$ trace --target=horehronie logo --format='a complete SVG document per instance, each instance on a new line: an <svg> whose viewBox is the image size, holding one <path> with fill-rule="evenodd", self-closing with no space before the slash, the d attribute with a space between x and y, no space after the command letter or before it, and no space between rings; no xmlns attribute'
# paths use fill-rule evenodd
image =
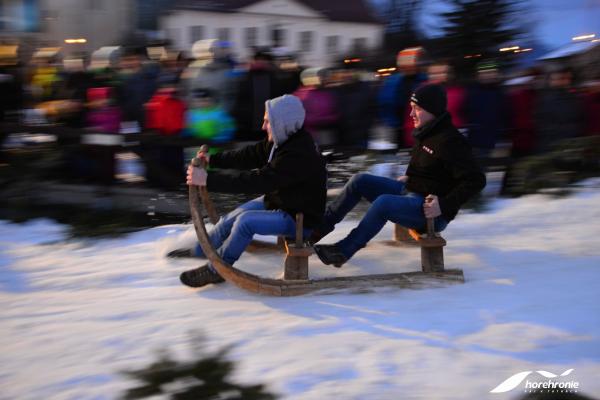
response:
<svg viewBox="0 0 600 400"><path fill-rule="evenodd" d="M525 380L524 390L528 392L554 392L556 393L577 392L579 388L579 381L567 380L560 379L571 374L574 369L569 369L558 375L545 371L524 371L513 375L501 383L489 392L492 393L504 393L513 390ZM534 372L548 379L544 380L534 380L526 379Z"/></svg>

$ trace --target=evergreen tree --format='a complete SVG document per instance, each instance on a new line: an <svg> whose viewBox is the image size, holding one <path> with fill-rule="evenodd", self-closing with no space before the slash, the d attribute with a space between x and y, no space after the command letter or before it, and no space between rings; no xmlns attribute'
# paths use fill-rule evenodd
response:
<svg viewBox="0 0 600 400"><path fill-rule="evenodd" d="M414 46L419 44L420 36L416 23L421 6L421 2L417 0L388 0L381 6L383 11L382 16L387 23L384 40L384 46L386 50L391 51L394 55L399 51L405 48Z"/></svg>
<svg viewBox="0 0 600 400"><path fill-rule="evenodd" d="M513 53L500 53L499 50L502 46L513 43L519 35L519 31L515 27L515 15L518 11L518 1L514 0L449 0L453 10L440 14L445 22L442 28L444 36L440 41L442 55L451 61L457 72L461 75L470 75L474 70L476 65L480 62L494 60L500 63L511 61L507 58Z"/></svg>
<svg viewBox="0 0 600 400"><path fill-rule="evenodd" d="M147 367L138 370L124 371L123 374L140 382L140 385L130 389L123 395L123 399L141 399L159 395L168 395L170 399L179 400L275 400L276 396L266 391L264 385L260 384L246 386L231 382L230 377L234 369L234 364L226 358L229 349L225 348L212 354L198 354L197 360L188 362L181 362L173 360L166 352L162 352L156 361Z"/></svg>

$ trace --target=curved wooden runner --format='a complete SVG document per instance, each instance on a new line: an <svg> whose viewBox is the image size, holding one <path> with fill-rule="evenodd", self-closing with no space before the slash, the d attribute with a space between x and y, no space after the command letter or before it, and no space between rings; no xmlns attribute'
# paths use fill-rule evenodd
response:
<svg viewBox="0 0 600 400"><path fill-rule="evenodd" d="M202 216L200 198L205 205L207 201L207 192L203 191L199 191L197 186L190 185L189 189L190 209L197 237L205 255L206 255L212 265L223 278L241 288L255 293L280 296L285 295L290 295L285 288L282 294L282 287L289 286L297 282L302 284L310 281L286 281L286 283L280 280L269 279L260 277L240 270L226 263L218 254L210 242ZM296 294L306 293L305 291Z"/></svg>
<svg viewBox="0 0 600 400"><path fill-rule="evenodd" d="M190 185L189 190L190 210L199 242L205 254L215 269L225 280L253 293L276 296L289 296L300 295L316 291L328 292L343 289L352 289L358 291L370 291L376 287L388 286L413 288L439 286L449 282L459 283L464 281L462 270L447 270L440 272L427 272L419 271L403 273L329 278L318 280L286 280L265 278L242 271L228 264L219 256L210 242L202 215L202 209L201 198L204 205L209 201L207 190L199 191L197 186Z"/></svg>

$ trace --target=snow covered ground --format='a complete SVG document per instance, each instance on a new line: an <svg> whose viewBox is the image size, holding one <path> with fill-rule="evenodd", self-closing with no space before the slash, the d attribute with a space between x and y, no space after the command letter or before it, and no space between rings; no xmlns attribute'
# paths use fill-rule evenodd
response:
<svg viewBox="0 0 600 400"><path fill-rule="evenodd" d="M179 272L198 265L199 261L165 259L164 252L194 238L191 225L170 225L142 231L125 237L95 241L65 239L66 228L45 219L19 225L0 221L0 399L113 399L134 384L119 375L119 371L145 366L155 359L157 349L169 349L177 359L189 359L194 331L205 334L209 350L233 344L230 356L238 362L235 379L245 383L264 382L284 399L516 399L523 395L525 382L503 395L488 393L506 379L522 371L547 371L558 375L569 369L574 369L565 379L579 382L579 393L600 397L600 189L597 181L566 199L537 195L511 200L494 200L486 213L464 213L446 229L446 266L465 270L466 284L443 288L416 290L388 290L367 294L314 295L294 298L270 298L249 294L227 284L192 291L178 282ZM415 248L392 248L376 242L360 252L341 271L321 265L316 257L311 258L312 277L419 269L419 251ZM281 271L283 254L245 254L238 265L247 270L276 277ZM323 242L334 241L349 231L356 221L346 221ZM388 224L377 239L390 239L392 227ZM548 380L533 372L528 379Z"/></svg>

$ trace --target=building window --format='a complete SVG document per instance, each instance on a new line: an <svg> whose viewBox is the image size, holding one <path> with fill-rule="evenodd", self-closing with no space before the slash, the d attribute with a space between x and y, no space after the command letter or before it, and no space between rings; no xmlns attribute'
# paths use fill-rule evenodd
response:
<svg viewBox="0 0 600 400"><path fill-rule="evenodd" d="M271 38L272 46L275 47L280 47L285 46L286 40L286 31L278 26L276 26L271 28Z"/></svg>
<svg viewBox="0 0 600 400"><path fill-rule="evenodd" d="M204 26L197 25L199 26L191 26L189 29L189 33L190 43L193 44L197 41L203 39L204 37Z"/></svg>
<svg viewBox="0 0 600 400"><path fill-rule="evenodd" d="M302 31L304 32L300 32L300 51L305 52L310 52L312 49L313 36L313 32L311 31Z"/></svg>
<svg viewBox="0 0 600 400"><path fill-rule="evenodd" d="M327 36L326 39L326 50L328 54L334 54L338 52L339 42L339 36L335 35L336 36Z"/></svg>
<svg viewBox="0 0 600 400"><path fill-rule="evenodd" d="M367 46L367 39L365 38L354 38L352 44L353 42L352 47L354 51L362 51L366 50Z"/></svg>
<svg viewBox="0 0 600 400"><path fill-rule="evenodd" d="M247 48L251 48L256 46L257 44L258 32L258 28L254 27L247 27L249 28L245 28L245 44Z"/></svg>
<svg viewBox="0 0 600 400"><path fill-rule="evenodd" d="M229 41L230 39L230 28L218 28L216 32L217 39L220 41Z"/></svg>

